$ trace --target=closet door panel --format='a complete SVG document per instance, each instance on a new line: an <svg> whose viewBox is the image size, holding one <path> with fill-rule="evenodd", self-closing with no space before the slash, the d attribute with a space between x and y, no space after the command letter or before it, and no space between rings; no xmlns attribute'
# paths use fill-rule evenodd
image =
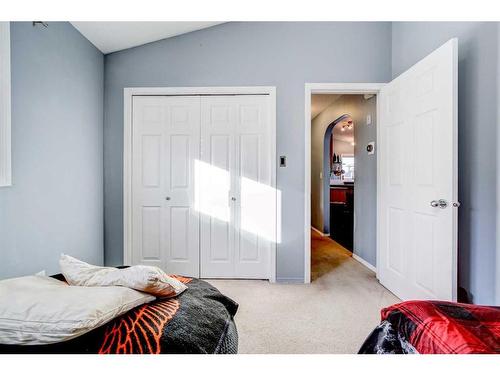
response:
<svg viewBox="0 0 500 375"><path fill-rule="evenodd" d="M238 237L238 262L259 262L259 242L258 229L260 217L258 203L254 196L256 184L254 182L259 180L259 134L242 134L239 138L239 144L240 188L239 227L240 229Z"/></svg>
<svg viewBox="0 0 500 375"><path fill-rule="evenodd" d="M158 134L146 134L142 136L142 142L141 147L142 153L141 157L142 161L141 165L142 169L142 186L151 188L160 187L160 183L161 177L160 173L161 163L161 142L162 136Z"/></svg>
<svg viewBox="0 0 500 375"><path fill-rule="evenodd" d="M235 188L239 193L238 205L236 205L235 226L236 239L235 248L235 273L242 278L268 278L271 246L275 238L276 213L275 202L276 192L272 185L270 164L271 156L271 130L269 125L268 96L240 96L237 104L238 110L237 143L236 148L237 161L235 174L236 178Z"/></svg>
<svg viewBox="0 0 500 375"><path fill-rule="evenodd" d="M164 186L164 181L161 171L164 165L164 151L162 146L164 137L162 122L164 115L164 107L160 100L150 100L146 101L141 98L134 98L133 123L133 157L132 168L133 200L132 205L133 239L132 263L164 267L162 226L163 216L163 205L162 198Z"/></svg>
<svg viewBox="0 0 500 375"><path fill-rule="evenodd" d="M142 206L142 238L140 260L148 262L161 262L161 207L155 206Z"/></svg>
<svg viewBox="0 0 500 375"><path fill-rule="evenodd" d="M199 276L199 213L194 209L195 193L195 162L199 158L200 120L200 97L165 97L167 112L165 120L165 147L167 188L165 192L165 204L166 208L165 223L165 252L166 272L189 276Z"/></svg>
<svg viewBox="0 0 500 375"><path fill-rule="evenodd" d="M260 278L265 279L269 277L270 250L275 240L276 214L276 191L271 186L271 143L272 136L269 124L269 98L265 96L228 96L224 97L202 97L202 130L200 179L201 247L201 275L205 277Z"/></svg>
<svg viewBox="0 0 500 375"><path fill-rule="evenodd" d="M199 109L200 101L199 97L135 96L133 100L133 160L132 164L133 192L133 239L132 260L133 264L144 264L158 266L167 272L191 276L199 276L199 214L194 208L195 161L199 158L199 144L200 132Z"/></svg>
<svg viewBox="0 0 500 375"><path fill-rule="evenodd" d="M230 203L232 196L231 188L233 184L231 171L234 170L234 128L236 115L234 105L231 97L201 97L201 159L199 163L198 173L200 184L197 193L201 218L201 235L200 239L201 273L201 277L234 277L234 230L233 223L234 211Z"/></svg>
<svg viewBox="0 0 500 375"><path fill-rule="evenodd" d="M229 173L231 158L231 149L232 140L230 136L226 135L212 135L210 138L210 166L208 167L210 171L205 186L204 193L208 193L205 197L207 202L210 224L209 243L208 245L210 249L209 261L231 263L231 214L228 202L230 191L230 182Z"/></svg>

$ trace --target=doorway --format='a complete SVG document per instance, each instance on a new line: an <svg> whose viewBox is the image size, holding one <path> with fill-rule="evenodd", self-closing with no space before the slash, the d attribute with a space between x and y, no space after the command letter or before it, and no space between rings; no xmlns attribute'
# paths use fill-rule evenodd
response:
<svg viewBox="0 0 500 375"><path fill-rule="evenodd" d="M355 147L354 124L352 116L347 113L335 119L327 128L324 135L323 170L322 176L323 198L323 224L325 233L328 233L330 238L352 253L353 249L354 227L354 199L355 177ZM342 104L346 99L341 95L326 111L331 108L334 112L343 111ZM314 133L314 128L321 125L316 123L314 117L312 127ZM327 113L325 116L328 123L331 114ZM312 100L313 104L318 95L313 95ZM314 170L315 159L310 169ZM316 227L314 221L311 226ZM313 204L312 210L316 209ZM314 180L313 175L312 184Z"/></svg>
<svg viewBox="0 0 500 375"><path fill-rule="evenodd" d="M305 189L305 228L304 226L305 246L304 252L305 254L304 265L305 283L311 283L311 250L312 242L311 237L312 217L311 213L312 203L312 129L311 123L312 111L312 96L317 94L342 96L351 95L364 97L365 95L372 96L377 95L384 85L383 83L364 83L342 84L314 83L305 85ZM337 120L339 123L349 117L349 110L340 110L337 117L333 118L328 124L327 128ZM324 177L324 169L321 173L322 186L329 187L329 179ZM376 269L355 254L352 256L373 270ZM323 236L330 235L329 230L329 223L326 228L322 226L324 230L317 233ZM375 118L378 113L378 105L375 106ZM326 128L323 134L323 140L326 132ZM322 189L322 194L328 189ZM328 199L322 199L324 204ZM322 154L325 149L322 146ZM323 208L323 212L328 211Z"/></svg>
<svg viewBox="0 0 500 375"><path fill-rule="evenodd" d="M311 98L311 182L311 270L313 280L325 275L326 270L333 271L339 264L338 259L344 259L346 254L373 270L376 263L376 181L377 159L373 148L376 142L377 98L376 94L320 94L312 93Z"/></svg>

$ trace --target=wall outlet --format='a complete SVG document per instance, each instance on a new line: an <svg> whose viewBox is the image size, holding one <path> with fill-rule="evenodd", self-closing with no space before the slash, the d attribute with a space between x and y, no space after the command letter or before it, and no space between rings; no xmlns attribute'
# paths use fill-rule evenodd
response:
<svg viewBox="0 0 500 375"><path fill-rule="evenodd" d="M371 125L372 123L371 113L370 115L369 113L366 117L366 125Z"/></svg>

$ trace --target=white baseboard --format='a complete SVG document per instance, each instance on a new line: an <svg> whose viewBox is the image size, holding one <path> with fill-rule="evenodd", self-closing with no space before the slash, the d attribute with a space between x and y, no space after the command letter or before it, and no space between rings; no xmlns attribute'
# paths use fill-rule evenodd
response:
<svg viewBox="0 0 500 375"><path fill-rule="evenodd" d="M311 226L311 229L319 234L323 237L327 237L331 234L326 234L315 228L316 227Z"/></svg>
<svg viewBox="0 0 500 375"><path fill-rule="evenodd" d="M372 271L376 273L376 267L375 267L362 258L357 255L353 253L352 257L357 261Z"/></svg>
<svg viewBox="0 0 500 375"><path fill-rule="evenodd" d="M287 284L304 284L304 279L302 278L277 278L276 282L278 283Z"/></svg>

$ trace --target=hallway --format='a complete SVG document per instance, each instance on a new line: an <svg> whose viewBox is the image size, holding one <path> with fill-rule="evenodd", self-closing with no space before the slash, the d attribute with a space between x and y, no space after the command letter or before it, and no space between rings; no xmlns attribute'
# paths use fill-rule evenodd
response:
<svg viewBox="0 0 500 375"><path fill-rule="evenodd" d="M312 282L324 276L338 268L344 263L352 260L352 253L336 242L329 237L323 237L313 230L311 232L311 280Z"/></svg>

